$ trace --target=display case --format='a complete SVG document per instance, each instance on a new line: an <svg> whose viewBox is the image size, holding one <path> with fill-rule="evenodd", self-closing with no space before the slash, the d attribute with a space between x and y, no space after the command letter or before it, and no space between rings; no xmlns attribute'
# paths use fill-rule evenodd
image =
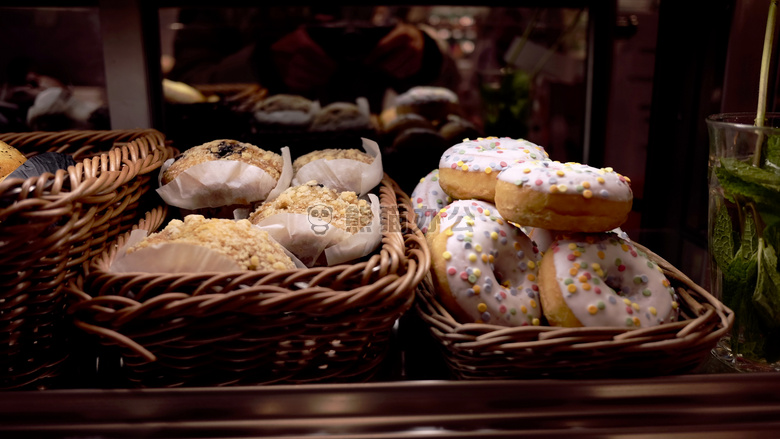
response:
<svg viewBox="0 0 780 439"><path fill-rule="evenodd" d="M64 130L162 133L159 149L171 156L208 140L230 138L302 154L307 147L359 145L363 138L375 138L388 165L378 193L385 223L398 227L384 234L381 249L361 262L334 270L305 270L288 278L236 279L218 276L193 278L125 277L81 272L61 288L81 304L68 308L70 352L51 375L2 392L0 430L2 437L299 437L317 435L340 437L410 437L422 434L440 437L766 437L778 429L776 389L780 381L774 374L739 374L715 359L690 349L679 367L666 347L710 343L733 322L734 313L710 296L706 239L706 138L701 121L744 90L728 81L726 55L741 51L744 42L735 41L735 18L746 12L732 1L717 1L704 8L653 1L462 2L340 6L187 1L101 0L60 4L12 2L0 7L0 24L13 38L0 57L3 85L0 132L32 133ZM458 142L431 128L396 162L389 127L404 86L386 87L379 98L352 101L371 116L370 130L323 132L266 129L255 114L265 98L282 93L257 78L247 61L268 52L244 46L249 35L293 28L328 14L347 16L348 27L320 26L317 41L356 53L377 36L366 30L345 36L367 20L380 29L401 20L424 29L453 70L447 87L458 95L458 115L468 122L473 135L521 137L545 146L554 160L614 167L631 176L635 204L622 230L655 252L654 263L677 276L675 286L692 291L684 307L692 324L675 326L676 334L624 334L602 341L601 334L539 334L530 339L515 338L516 333L473 325L451 327L449 317L427 299L425 236L415 225L411 191L434 161L407 160L412 151L424 158L433 137L444 148ZM188 72L180 51L186 40L226 56L213 60L217 73ZM90 298L91 291L153 290L157 300L132 311L127 297ZM261 322L232 314L240 303L199 297L222 289L237 297L248 287L255 296L244 300ZM606 357L611 376L565 375L582 355L589 357L589 369ZM639 364L637 376L614 369L616 355L647 362L655 354L664 358L665 369ZM532 365L508 378L484 358L514 359L512 352ZM554 359L564 374L539 373L547 346L562 346L563 360ZM140 225L158 224L177 213L151 209ZM336 91L362 85L368 76L344 76ZM313 98L321 106L345 101L334 93ZM251 365L274 371L272 379L254 379ZM266 367L260 346L272 346L278 356ZM100 250L93 259L108 265L116 253ZM360 321L361 306L377 306L371 320ZM189 363L198 355L211 355L216 361ZM449 349L465 362L455 371ZM476 369L483 366L496 372L492 380ZM195 291L187 301L168 296ZM345 361L363 360L356 373ZM149 360L167 362L160 373ZM270 68L271 58L262 58L260 68ZM321 345L320 333L336 335ZM702 12L701 20L690 21L693 12ZM670 148L681 158L669 161ZM280 299L284 291L298 295Z"/></svg>

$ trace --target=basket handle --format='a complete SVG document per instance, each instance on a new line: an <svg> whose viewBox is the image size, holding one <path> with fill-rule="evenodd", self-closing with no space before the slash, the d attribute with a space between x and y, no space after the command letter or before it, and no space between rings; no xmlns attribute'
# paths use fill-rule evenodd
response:
<svg viewBox="0 0 780 439"><path fill-rule="evenodd" d="M83 331L111 341L115 344L129 349L135 352L144 358L148 362L152 362L156 361L156 356L151 352L139 344L128 337L121 334L113 330L90 324L74 318L74 325Z"/></svg>

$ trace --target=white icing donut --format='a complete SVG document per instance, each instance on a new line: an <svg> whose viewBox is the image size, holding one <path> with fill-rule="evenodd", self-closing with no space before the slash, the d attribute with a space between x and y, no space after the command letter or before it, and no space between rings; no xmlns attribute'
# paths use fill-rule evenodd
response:
<svg viewBox="0 0 780 439"><path fill-rule="evenodd" d="M549 230L541 228L536 227L524 226L520 226L523 231L535 244L541 253L546 252L548 248L549 248L553 241L553 232Z"/></svg>
<svg viewBox="0 0 780 439"><path fill-rule="evenodd" d="M473 322L507 326L539 325L542 316L537 282L539 254L532 241L519 229L500 217L491 203L475 200L459 200L452 203L438 213L431 226L428 237L432 253L432 269L437 293L444 306L463 323Z"/></svg>
<svg viewBox="0 0 780 439"><path fill-rule="evenodd" d="M439 170L435 169L422 178L411 193L411 198L416 216L417 224L423 234L427 233L428 227L433 217L443 208L452 202L452 198L445 193L440 187L438 178Z"/></svg>
<svg viewBox="0 0 780 439"><path fill-rule="evenodd" d="M541 253L546 252L555 239L555 234L556 232L542 228L526 226L520 226L521 228L529 237L534 242ZM614 233L623 240L630 242L630 239L627 233L620 228L615 228L610 232Z"/></svg>
<svg viewBox="0 0 780 439"><path fill-rule="evenodd" d="M629 179L610 168L597 168L577 163L565 163L548 161L532 161L510 167L500 172L496 186L495 204L503 216L509 220L525 226L539 227L554 230L585 232L605 232L620 226L626 219L632 207L633 197Z"/></svg>
<svg viewBox="0 0 780 439"><path fill-rule="evenodd" d="M444 191L456 199L465 199L476 198L491 202L494 201L496 179L501 171L510 168L519 163L541 160L549 160L547 152L540 146L523 139L514 139L506 137L487 137L474 140L466 140L450 147L442 155L439 163L440 175L440 183Z"/></svg>
<svg viewBox="0 0 780 439"><path fill-rule="evenodd" d="M675 321L678 317L678 307L676 293L658 265L650 260L629 242L622 239L613 233L574 235L554 241L542 259L540 270L540 282L542 307L549 323L554 326L600 326L637 328L654 326Z"/></svg>

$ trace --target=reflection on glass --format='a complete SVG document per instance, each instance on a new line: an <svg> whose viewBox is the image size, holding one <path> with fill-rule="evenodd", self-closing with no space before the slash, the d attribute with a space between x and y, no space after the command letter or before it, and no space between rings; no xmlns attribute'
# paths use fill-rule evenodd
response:
<svg viewBox="0 0 780 439"><path fill-rule="evenodd" d="M3 48L0 52L0 131L50 131L70 129L108 129L109 122L105 91L105 80L98 8L57 8L51 7L25 8L3 7L0 11L0 26L4 35Z"/></svg>

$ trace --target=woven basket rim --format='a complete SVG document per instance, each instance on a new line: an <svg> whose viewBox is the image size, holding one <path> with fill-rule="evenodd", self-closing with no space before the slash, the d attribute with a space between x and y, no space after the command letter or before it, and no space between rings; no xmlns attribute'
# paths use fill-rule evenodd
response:
<svg viewBox="0 0 780 439"><path fill-rule="evenodd" d="M622 353L659 353L670 355L683 349L708 351L732 328L734 321L734 312L679 270L658 255L639 243L632 241L632 245L656 263L670 280L679 284L676 291L692 314L676 322L648 328L594 327L567 328L548 326L531 326L509 327L476 323L459 323L435 297L433 282L430 276L418 285L415 307L416 313L428 326L430 332L440 344L451 366L468 367L467 363L482 354L498 355L507 358L524 358L535 353L554 356L558 353L610 353L617 362ZM479 375L479 368L485 367L484 363L474 367L473 373ZM539 370L545 365L544 360L540 360Z"/></svg>
<svg viewBox="0 0 780 439"><path fill-rule="evenodd" d="M25 149L21 144L34 146L55 141L59 144L69 145L73 142L88 140L95 142L112 140L117 144L109 150L91 158L84 158L66 170L59 170L55 173L45 173L38 177L6 179L0 183L0 198L15 199L19 201L34 198L50 203L54 206L79 201L86 197L108 193L133 179L138 175L145 174L159 168L162 162L174 152L167 147L164 134L154 129L130 129L126 130L73 130L53 132L36 132L2 133L0 139L20 150Z"/></svg>

